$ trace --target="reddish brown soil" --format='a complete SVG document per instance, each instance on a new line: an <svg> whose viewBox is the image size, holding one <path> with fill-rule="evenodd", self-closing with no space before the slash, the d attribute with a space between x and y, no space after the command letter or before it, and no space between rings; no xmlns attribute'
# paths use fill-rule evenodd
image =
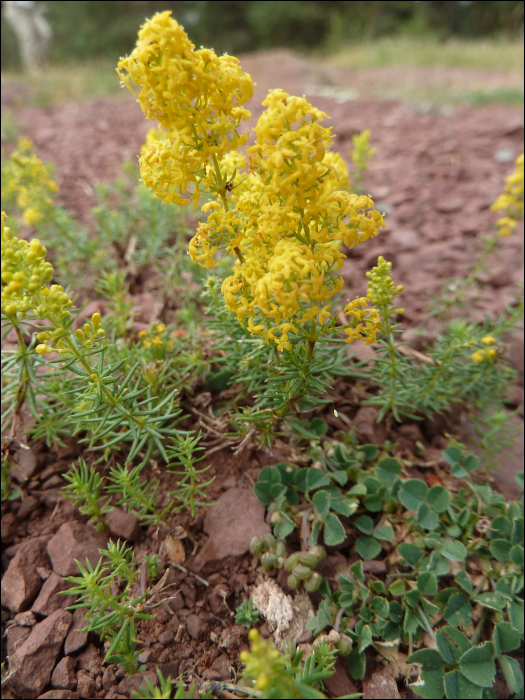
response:
<svg viewBox="0 0 525 700"><path fill-rule="evenodd" d="M367 245L350 253L343 271L349 298L366 291L364 274L381 255L393 262L394 281L405 285L401 303L406 309L404 321L407 330L423 326L431 339L435 329L428 326L423 313L426 301L445 279L464 275L464 266L474 261L478 234L487 231L497 216L488 208L501 191L504 178L513 169L513 161L523 150L523 110L501 105L418 110L395 101L335 101L313 96L312 102L331 116L336 148L345 158L351 146L351 135L370 128L376 153L363 183L379 209L386 212L387 230ZM206 581L207 587L191 574L170 568L170 593L181 590L177 602L157 608L157 619L140 625L139 636L146 652L142 658L150 671L160 667L166 675L188 672L188 677L230 680L240 668L238 654L247 644L230 614L262 573L248 554L216 558L210 549L203 508L192 522L187 514L174 517L172 525L186 528L178 561ZM94 200L92 187L99 181L107 182L120 175L122 162L137 155L149 125L129 92L118 99L102 99L46 108L14 107L13 87L2 94L2 110L10 110L22 134L32 137L38 157L55 165L61 203L88 225ZM33 498L30 509L16 502L2 504L3 572L20 548L34 538L44 537L46 542L65 522L86 521L60 495L61 475L80 454L80 447L72 440L67 449L50 453L33 444L29 480L24 486L25 497ZM340 381L334 389L335 404L348 417L348 425L331 418L334 430L353 424L364 442L380 443L388 437L396 442L399 456L413 458L416 439L424 443L429 461L447 444L444 432L467 434L468 424L461 431L461 417L393 429L374 425L374 412L358 411L358 399L350 384ZM493 317L514 299L523 274L523 228L500 244L499 257L482 277L483 295L469 310L469 318L480 321L485 314ZM119 670L100 667L104 651L95 635L86 650L73 652L72 689L59 697L78 697L82 689L91 689L94 698L130 697L131 684L122 683ZM262 465L279 462L288 454L283 446L272 455L248 449L236 456L226 449L209 455L216 481L209 490L209 500L216 500L234 488L250 490ZM271 61L246 57L246 66L260 86L251 108L257 118L266 88L281 87L301 94L313 80L302 62L281 53ZM497 484L510 498L516 494L512 474L522 468L523 440L515 451L505 457ZM512 404L520 407L523 424L523 332L509 340L511 361L521 374L513 392ZM161 535L152 528L140 532L134 548L138 559L159 550ZM2 608L2 623L24 630L23 624L13 624L14 613ZM160 473L164 493L174 488L174 477ZM332 554L345 561L351 556L348 548ZM244 527L241 513L238 525L239 538ZM344 678L341 692L350 692ZM411 476L425 477L421 470Z"/></svg>

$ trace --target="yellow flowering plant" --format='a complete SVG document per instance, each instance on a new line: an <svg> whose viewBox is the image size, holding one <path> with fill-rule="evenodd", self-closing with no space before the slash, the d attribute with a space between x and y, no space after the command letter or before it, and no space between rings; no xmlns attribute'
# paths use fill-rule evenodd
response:
<svg viewBox="0 0 525 700"><path fill-rule="evenodd" d="M251 77L243 73L236 58L225 56L218 59L212 50L196 50L178 23L167 12L158 14L142 26L136 47L130 56L119 61L118 74L131 90L131 81L141 87L138 100L147 118L158 120L163 132L150 132L139 159L143 182L166 202L197 205L203 192L210 198L201 208L208 215L189 244L190 259L208 270L218 265L219 252L231 253L235 263L220 287L226 307L251 337L260 338L275 351L275 361L282 366L293 356L302 366L293 370L302 380L288 387L286 399L279 409L283 415L308 392L308 377L316 343L339 339L344 331L347 344L359 339L369 344L375 340L380 320L376 310L368 307L364 296L345 306L348 322L341 325L331 303L344 284L339 272L345 256L340 246L354 247L376 236L385 223L370 197L346 192L348 173L341 158L330 151L332 131L320 124L328 116L310 104L304 97L294 97L281 90L272 90L262 104L266 107L253 131L257 141L242 154L237 149L246 144L249 133L239 134L241 122L252 116L244 105L253 94ZM362 167L371 152L368 145L369 133L364 133L355 149L358 167Z"/></svg>
<svg viewBox="0 0 525 700"><path fill-rule="evenodd" d="M33 145L31 139L23 137L18 140L16 149L12 152L9 158L5 158L2 152L2 174L1 197L3 206L10 206L16 204L26 225L34 226L49 215L58 188L51 176L51 168L43 164L33 152Z"/></svg>
<svg viewBox="0 0 525 700"><path fill-rule="evenodd" d="M504 214L496 223L497 231L494 235L480 235L479 239L483 245L479 255L470 272L464 279L445 282L440 298L432 302L431 314L444 317L451 308L467 303L465 294L470 287L476 288L476 281L480 274L485 268L492 254L496 252L501 239L514 233L519 219L523 218L524 208L524 156L522 153L515 161L515 169L505 180L504 190L490 207L492 211L500 212Z"/></svg>
<svg viewBox="0 0 525 700"><path fill-rule="evenodd" d="M167 460L163 438L180 434L170 426L170 420L179 415L181 411L173 405L175 390L162 401L154 400L148 386L143 386L140 376L134 380L136 366L118 380L115 373L123 366L124 360L108 363L104 361L104 332L100 312L93 313L90 320L74 331L73 326L76 316L72 311L72 300L60 285L50 284L53 276L53 266L45 260L47 251L37 238L28 242L17 238L6 224L6 215L2 212L2 282L1 303L3 338L14 328L18 341L18 350L11 353L2 368L8 406L3 413L4 428L11 420L19 421L22 404L26 401L35 418L39 418L42 411L50 411L50 406L38 396L57 395L56 378L71 377L67 391L57 392L64 396L66 410L74 413L77 432L90 428L87 440L90 447L103 447L123 441L131 443L128 462L149 442L146 452L148 458L155 446ZM50 370L41 376L37 370L44 363ZM27 348L23 334L33 335ZM52 353L55 358L44 362L43 357ZM9 391L15 384L19 387L16 391ZM68 394L74 400L69 403ZM146 404L138 398L146 398ZM98 362L92 361L97 354Z"/></svg>

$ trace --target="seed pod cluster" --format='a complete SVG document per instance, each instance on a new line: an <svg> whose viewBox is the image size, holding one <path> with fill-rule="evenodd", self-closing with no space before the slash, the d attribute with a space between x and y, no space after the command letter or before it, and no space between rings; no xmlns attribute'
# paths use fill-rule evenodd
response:
<svg viewBox="0 0 525 700"><path fill-rule="evenodd" d="M309 592L313 592L318 589L322 581L320 574L314 571L316 565L326 557L326 552L323 547L317 545L312 547L308 551L300 552L296 552L289 556L284 563L285 570L290 573L287 582L289 587L294 590L298 588L302 581L305 589Z"/></svg>
<svg viewBox="0 0 525 700"><path fill-rule="evenodd" d="M283 566L285 559L285 546L283 542L279 541L270 533L266 533L260 538L256 537L252 538L250 545L250 553L254 556L259 557L264 568L268 570L275 568L277 569Z"/></svg>

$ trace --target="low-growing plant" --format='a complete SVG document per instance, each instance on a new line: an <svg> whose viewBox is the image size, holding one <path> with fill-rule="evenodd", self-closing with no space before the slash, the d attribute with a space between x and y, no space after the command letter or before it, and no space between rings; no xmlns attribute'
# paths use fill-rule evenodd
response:
<svg viewBox="0 0 525 700"><path fill-rule="evenodd" d="M403 464L389 454L391 446L358 445L354 431L328 439L328 423L310 412L331 402L329 393L338 377L365 380L366 404L378 407L378 420L431 417L460 403L477 412L481 446L493 457L507 442L502 402L513 374L504 357L502 338L522 322L523 298L494 321L479 325L456 319L445 324L422 365L400 353L397 297L403 289L391 280L391 264L382 257L369 273L367 294L338 306L342 288L343 244L350 249L377 236L385 225L371 198L357 190L371 152L368 131L356 136L351 157L358 172L350 181L343 159L329 149L334 135L320 123L328 116L302 98L273 89L263 103L265 109L254 128L255 143L240 154L250 135L240 128L252 116L246 107L254 86L235 58L196 48L168 11L145 22L134 51L118 63L119 78L131 89L134 82L145 117L157 120L161 128L149 133L140 157L142 184L134 188L125 180L97 188L96 231L91 237L52 201L56 190L49 168L40 162L25 139L2 165L4 200L55 249L58 282L82 285L83 266L94 277L108 313L95 312L81 325L70 292L52 282L55 272L39 239L28 242L2 219L2 327L17 338L17 348L2 354L3 428L15 435L26 406L34 421L29 434L55 446L72 433L109 468L105 478L83 459L67 473L64 494L101 530L114 501L147 525L168 525L170 516L184 508L195 518L214 479L203 480L211 465L198 469L201 436L176 427L182 417L180 397L207 383L206 400L221 402L239 450L256 435L261 445L285 436L291 444L309 443L304 451L311 464L285 462L262 468L254 492L269 511L273 532L253 540L250 549L267 570L285 568L290 588L316 592L322 600L308 626L317 638L306 660L291 647L282 655L254 629L250 631L251 651L241 653L246 687L259 697L324 697L318 685L333 672L336 656L346 657L353 678L363 680L369 648L389 661L401 646L422 671L412 690L425 697L486 697L499 666L512 693L520 693L524 682L512 655L523 638L523 502L510 503L476 478L480 460L453 444L443 453L454 481L449 488L406 477ZM139 582L132 549L111 542L96 566L78 563L81 576L68 578L78 608L86 608L87 630L99 633L107 645L106 661L120 664L133 674L138 668L136 621L152 619L147 580L159 575L159 558L144 558ZM523 210L523 156L494 207L506 213L470 275L454 289L445 310L457 305L503 236L510 234ZM130 283L148 265L167 278L149 327L135 332ZM350 549L357 559L332 586L316 569L332 545ZM143 480L143 469L153 460L162 459L179 484L160 504L160 480ZM203 220L188 245L189 257L183 256L186 230L177 207L202 202ZM379 344L379 356L372 368L353 362L347 346L355 341ZM159 674L159 689L147 684L143 697L171 697L173 683ZM2 500L18 496L9 478L10 460L2 461ZM238 623L252 625L258 619L251 600L236 611ZM207 316L201 325L196 283L204 282ZM286 556L285 539L298 529L301 549ZM170 301L173 291L180 293L181 304ZM186 695L181 679L175 697Z"/></svg>
<svg viewBox="0 0 525 700"><path fill-rule="evenodd" d="M253 599L250 597L248 601L243 600L242 604L236 610L235 620L237 624L244 625L249 628L253 627L258 622L259 612L253 607Z"/></svg>
<svg viewBox="0 0 525 700"><path fill-rule="evenodd" d="M63 594L77 595L77 601L70 609L86 608L85 617L88 623L82 631L97 632L106 643L107 649L105 659L106 663L116 663L124 667L129 674L138 671L138 661L136 620L154 620L154 615L148 613L147 599L149 590L138 591L138 574L132 549L122 544L110 541L106 550L100 549L101 558L95 568L86 558L86 567L77 561L81 576L77 577L71 576L64 579L74 585Z"/></svg>
<svg viewBox="0 0 525 700"><path fill-rule="evenodd" d="M424 697L446 697L465 697L481 697L483 687L490 687L494 679L496 651L499 647L498 660L513 693L522 689L522 678L512 657L501 659L501 653L518 648L523 635L523 502L507 503L505 498L471 479L479 466L479 458L452 445L443 453L453 476L466 484L452 494L440 484L429 487L423 480L402 478L402 465L395 459L383 456L372 468L350 463L333 485L333 473L311 468L298 469L285 464L263 469L253 491L266 506L287 518L288 528L279 531L280 521L274 518L274 532L281 538L270 543L276 549L312 510L313 523L307 544L314 545L323 523L325 544L339 544L347 539L359 558L339 580L335 591L324 582L319 589L323 597L316 616L307 624L317 637L330 626L336 633L330 641L340 654L349 656L349 670L355 679L362 679L366 671L365 650L371 646L387 659L403 644L408 648L409 660L423 664L421 680L413 690ZM438 632L468 642L457 656L438 657L426 649L413 653L414 648L422 645L424 633L435 641ZM384 562L384 577L364 575L366 562L377 559ZM335 542L327 541L326 525L331 508L337 522ZM487 665L477 681L470 664L481 663L487 656ZM265 558L263 540L252 543L252 553ZM481 648L475 645L482 639L497 639L500 632L512 642L486 642ZM288 557L290 571L304 553L297 552ZM345 499L352 499L352 506L343 514L339 504ZM465 655L464 674L460 661L469 649L485 649ZM468 638L456 628L470 631ZM308 489L308 478L315 479Z"/></svg>

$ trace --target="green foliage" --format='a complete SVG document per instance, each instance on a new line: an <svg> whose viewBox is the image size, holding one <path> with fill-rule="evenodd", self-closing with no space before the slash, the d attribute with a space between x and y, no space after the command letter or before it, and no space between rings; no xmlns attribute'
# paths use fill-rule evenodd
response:
<svg viewBox="0 0 525 700"><path fill-rule="evenodd" d="M77 561L81 576L65 578L74 586L62 593L69 595L78 595L77 601L70 609L86 608L85 618L89 621L83 631L97 632L103 640L107 640L106 662L123 665L129 674L137 671L139 653L136 649L136 620L149 620L155 618L147 610L147 591L138 595L132 593L138 578L135 563L135 558L131 549L122 544L110 542L106 550L99 550L102 557L94 568L87 559L85 567Z"/></svg>
<svg viewBox="0 0 525 700"><path fill-rule="evenodd" d="M371 646L384 655L404 641L410 648L421 643L423 631L435 638L434 620L442 618L451 630L469 628L475 618L475 606L481 606L481 620L468 648L478 649L475 644L493 612L500 630L514 640L524 633L520 619L523 613L523 503L508 503L488 486L474 482L470 475L480 466L478 458L451 445L444 453L453 475L467 484L452 494L439 484L429 488L425 482L415 479L403 479L401 463L390 457L380 457L372 467L352 460L340 444L330 448L331 457L324 461L333 471L309 468L298 469L285 463L262 469L254 493L273 512L271 518L275 534L282 538L290 534L298 522L305 523L311 511L313 518L308 544L313 545L323 525L325 543L330 544L329 514L336 518L342 534L335 538L339 543L349 535L359 559L339 581L339 588L333 592L324 584L319 588L324 598L309 626L317 636L332 625L349 657L349 668L355 679L362 679L366 671L365 650ZM465 692L476 675L477 652L463 657L462 665L445 670L423 666L422 679L426 678L430 689L425 697L454 697L454 692ZM315 566L318 560L308 551L292 553L282 564L299 581L307 577L308 564ZM381 559L386 563L388 586L381 580L364 576L363 561ZM275 546L276 540L266 535L267 540L253 541L251 551L263 562L267 549ZM474 585L471 574L470 561L481 562L482 577ZM499 663L509 675L515 672L515 663L506 659ZM414 661L433 657L434 649L414 653ZM400 527L409 527L401 542L396 534ZM281 532L275 532L285 518L287 525ZM489 665L485 680L494 676ZM433 695L437 687L442 688L442 696ZM281 565L274 553L272 564ZM452 564L454 585L450 586Z"/></svg>
<svg viewBox="0 0 525 700"><path fill-rule="evenodd" d="M83 460L79 460L78 466L73 465L69 473L63 474L63 478L70 483L62 491L63 496L72 501L82 514L90 516L92 522L97 530L106 530L106 524L103 516L114 509L109 505L110 497L104 501L101 495L102 477L92 468L88 467Z"/></svg>
<svg viewBox="0 0 525 700"><path fill-rule="evenodd" d="M195 463L203 460L204 456L195 457L194 453L204 450L198 444L201 438L200 432L195 438L190 435L176 437L175 444L169 449L170 462L168 467L179 465L184 466L184 471L179 471L168 469L172 474L182 475L178 489L170 493L171 497L180 501L180 505L176 506L176 511L187 507L194 518L197 506L209 506L214 505L203 500L206 496L203 489L212 484L215 477L201 484L201 475L210 469L211 465L201 469L196 468Z"/></svg>
<svg viewBox="0 0 525 700"><path fill-rule="evenodd" d="M170 676L165 679L161 671L157 667L157 674L159 682L159 686L155 686L146 678L146 687L142 686L139 691L133 690L133 697L137 700L144 698L151 700L157 699L176 700L183 700L187 698L191 699L195 697L195 687L193 682L186 696L184 683L180 677L175 685ZM210 693L200 696L206 698L210 697ZM172 696L174 684L176 688L176 692Z"/></svg>
<svg viewBox="0 0 525 700"><path fill-rule="evenodd" d="M523 688L523 676L517 660L503 653L516 650L521 646L522 638L519 632L507 622L501 621L494 626L493 641L488 641L478 646L473 645L469 639L458 629L448 626L443 627L436 632L437 649L423 649L415 652L407 659L407 663L416 663L420 665L420 679L410 687L422 698L483 698L483 688L492 688L496 672L495 660L499 664L511 693L519 693Z"/></svg>
<svg viewBox="0 0 525 700"><path fill-rule="evenodd" d="M6 455L1 462L1 502L15 500L22 497L19 489L12 486L10 474L11 465L8 457Z"/></svg>
<svg viewBox="0 0 525 700"><path fill-rule="evenodd" d="M257 610L253 606L253 601L251 596L248 601L243 600L242 605L237 608L235 617L236 623L240 625L244 625L249 628L253 626L258 622L259 614Z"/></svg>

